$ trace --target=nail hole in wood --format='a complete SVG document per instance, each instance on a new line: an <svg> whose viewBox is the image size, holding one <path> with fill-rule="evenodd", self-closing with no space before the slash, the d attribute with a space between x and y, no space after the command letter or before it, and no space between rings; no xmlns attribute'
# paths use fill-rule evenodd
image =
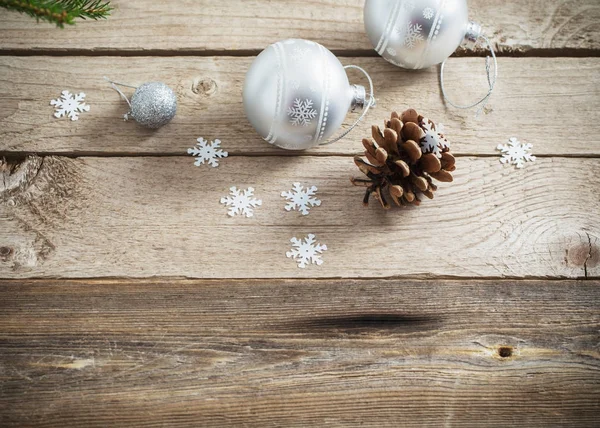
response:
<svg viewBox="0 0 600 428"><path fill-rule="evenodd" d="M498 348L498 355L502 358L508 358L512 356L513 351L511 347L506 346L502 346Z"/></svg>
<svg viewBox="0 0 600 428"><path fill-rule="evenodd" d="M11 255L13 253L13 249L10 247L2 246L4 247L0 247L0 259L4 261L8 261L8 259Z"/></svg>

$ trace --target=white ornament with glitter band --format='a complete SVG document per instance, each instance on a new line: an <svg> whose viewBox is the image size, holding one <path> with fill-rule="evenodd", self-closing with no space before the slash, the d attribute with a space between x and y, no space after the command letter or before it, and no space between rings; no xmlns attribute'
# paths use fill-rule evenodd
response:
<svg viewBox="0 0 600 428"><path fill-rule="evenodd" d="M299 150L310 148L323 143L339 129L348 112L367 107L366 92L364 86L350 85L345 69L336 57L322 45L308 40L298 39L289 39L271 45L258 55L247 72L243 92L243 99L246 116L254 128L267 142L286 149Z"/></svg>
<svg viewBox="0 0 600 428"><path fill-rule="evenodd" d="M366 33L375 49L382 57L393 64L404 68L415 69L425 68L442 62L452 54L463 41L474 42L481 32L480 25L468 21L466 0L366 0L364 8L364 20Z"/></svg>

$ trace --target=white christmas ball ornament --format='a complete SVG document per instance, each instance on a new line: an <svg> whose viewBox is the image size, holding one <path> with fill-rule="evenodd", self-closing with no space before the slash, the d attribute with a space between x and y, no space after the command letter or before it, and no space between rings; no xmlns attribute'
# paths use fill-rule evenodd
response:
<svg viewBox="0 0 600 428"><path fill-rule="evenodd" d="M366 0L364 8L364 23L366 32L377 53L392 64L409 69L422 69L442 62L454 52L463 41L474 43L481 32L481 28L478 24L469 22L466 0Z"/></svg>
<svg viewBox="0 0 600 428"><path fill-rule="evenodd" d="M350 85L344 67L332 53L320 44L311 41L299 39L290 39L272 44L258 55L247 72L243 92L243 100L246 116L254 128L267 142L286 149L299 150L319 145L339 129L349 110L365 107L365 88L358 85Z"/></svg>

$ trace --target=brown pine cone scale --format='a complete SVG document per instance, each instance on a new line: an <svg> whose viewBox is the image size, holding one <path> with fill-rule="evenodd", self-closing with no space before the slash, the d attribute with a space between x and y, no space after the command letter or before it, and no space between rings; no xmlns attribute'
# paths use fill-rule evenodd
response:
<svg viewBox="0 0 600 428"><path fill-rule="evenodd" d="M365 150L364 157L356 156L353 161L367 178L352 178L353 185L367 187L363 201L367 205L372 194L386 210L390 208L389 198L399 207L411 204L417 205L421 204L420 194L432 199L437 188L432 179L450 183L453 179L451 172L455 170L455 157L450 153L449 144L444 135L436 129L436 124L418 114L414 109L408 109L400 115L396 112L391 113L391 119L386 121L383 131L377 126L372 126L372 138L362 139Z"/></svg>

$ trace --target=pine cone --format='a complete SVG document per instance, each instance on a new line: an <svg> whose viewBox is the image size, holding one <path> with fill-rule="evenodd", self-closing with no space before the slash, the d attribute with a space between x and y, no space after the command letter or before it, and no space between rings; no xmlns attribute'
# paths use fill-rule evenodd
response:
<svg viewBox="0 0 600 428"><path fill-rule="evenodd" d="M363 139L366 160L359 156L354 157L355 164L369 179L354 178L351 180L354 185L367 187L363 203L367 206L371 194L375 195L385 209L389 209L388 196L399 206L410 204L419 205L421 201L417 195L422 194L431 199L437 187L432 179L444 182L452 182L453 178L450 172L455 171L455 158L450 152L448 141L434 123L420 115L412 108L399 115L393 111L390 121L386 121L383 133L377 125L372 127L372 138Z"/></svg>

